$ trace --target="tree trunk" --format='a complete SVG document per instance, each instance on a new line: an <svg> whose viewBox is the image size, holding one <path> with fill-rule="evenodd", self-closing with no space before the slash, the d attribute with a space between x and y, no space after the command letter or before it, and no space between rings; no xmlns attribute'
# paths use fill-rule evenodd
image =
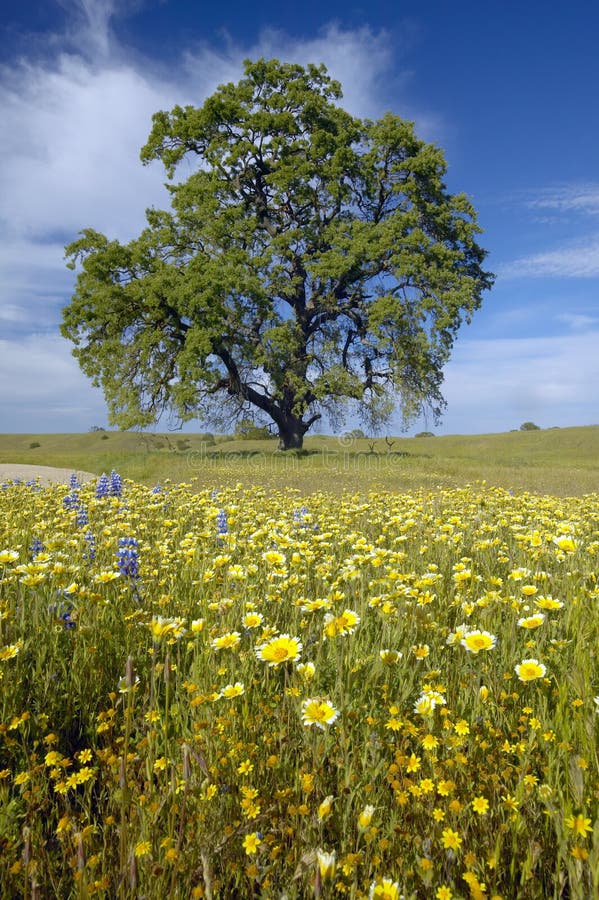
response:
<svg viewBox="0 0 599 900"><path fill-rule="evenodd" d="M307 426L302 420L292 416L288 417L278 423L279 435L279 441L278 450L301 449L303 445L303 439Z"/></svg>

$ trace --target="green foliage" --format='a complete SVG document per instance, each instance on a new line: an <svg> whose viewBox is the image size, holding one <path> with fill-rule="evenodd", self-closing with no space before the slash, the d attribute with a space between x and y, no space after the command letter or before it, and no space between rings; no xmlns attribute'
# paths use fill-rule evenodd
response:
<svg viewBox="0 0 599 900"><path fill-rule="evenodd" d="M33 449L37 448L41 446L40 442L36 441L29 443L29 448L32 449Z"/></svg>
<svg viewBox="0 0 599 900"><path fill-rule="evenodd" d="M256 425L252 419L244 418L239 421L235 430L235 438L245 440L264 440L272 437L268 427Z"/></svg>
<svg viewBox="0 0 599 900"><path fill-rule="evenodd" d="M493 277L481 268L486 253L475 243L479 230L474 209L464 194L449 195L444 182L446 164L441 150L416 138L412 125L389 113L376 122L354 118L337 104L342 91L321 66L300 66L262 59L245 65L245 77L237 84L221 85L201 108L179 107L154 114L152 131L140 155L145 165L159 159L172 180L179 163L193 164L186 181L170 184L171 211L148 209L146 229L126 245L88 228L66 249L70 267L81 264L75 294L64 312L62 334L75 343L74 353L84 371L105 393L113 423L125 428L150 425L165 408L182 421L199 418L227 426L253 408L275 423L283 448L301 447L304 434L325 414L339 424L349 407L361 415L370 430L388 420L398 401L406 422L428 406L437 419L443 409L442 372L460 324L471 319Z"/></svg>
<svg viewBox="0 0 599 900"><path fill-rule="evenodd" d="M435 436L433 432L427 431L423 431L418 433L414 436L417 438L424 438L433 437Z"/></svg>
<svg viewBox="0 0 599 900"><path fill-rule="evenodd" d="M361 428L354 428L352 431L346 432L344 436L347 438L358 439L366 439L367 435L363 431Z"/></svg>
<svg viewBox="0 0 599 900"><path fill-rule="evenodd" d="M541 427L530 421L528 421L523 423L520 427L520 431L527 431L540 430Z"/></svg>

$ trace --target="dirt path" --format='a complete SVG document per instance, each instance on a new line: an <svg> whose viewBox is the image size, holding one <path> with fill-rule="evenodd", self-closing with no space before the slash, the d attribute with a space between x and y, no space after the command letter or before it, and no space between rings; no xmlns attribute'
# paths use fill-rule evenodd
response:
<svg viewBox="0 0 599 900"><path fill-rule="evenodd" d="M74 471L81 483L97 478L95 474L69 468L60 468L31 465L5 463L0 465L0 483L12 480L26 481L38 479L41 485L48 485L54 483L68 483Z"/></svg>

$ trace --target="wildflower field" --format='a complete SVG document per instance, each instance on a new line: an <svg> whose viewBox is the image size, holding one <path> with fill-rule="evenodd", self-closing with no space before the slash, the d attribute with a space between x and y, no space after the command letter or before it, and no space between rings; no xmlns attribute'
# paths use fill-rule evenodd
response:
<svg viewBox="0 0 599 900"><path fill-rule="evenodd" d="M0 493L0 896L14 898L236 898L504 898L590 898L599 896L599 670L598 495L561 499L477 486L433 491L312 494L241 487L194 492L189 485L141 486L113 474L87 486L4 483Z"/></svg>

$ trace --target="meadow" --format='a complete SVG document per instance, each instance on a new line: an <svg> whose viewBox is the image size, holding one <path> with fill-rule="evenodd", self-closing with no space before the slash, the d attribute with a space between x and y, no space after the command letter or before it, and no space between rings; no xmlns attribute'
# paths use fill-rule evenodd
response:
<svg viewBox="0 0 599 900"><path fill-rule="evenodd" d="M297 488L303 495L318 489L338 493L380 489L396 491L458 487L482 481L517 492L529 492L559 496L576 496L599 491L599 426L482 435L378 438L371 440L324 436L306 437L304 451L276 452L276 440L237 440L227 437L167 432L156 434L132 432L95 431L85 434L0 434L0 462L76 468L101 474L116 469L122 476L150 486L167 478L176 483L190 483L193 488L233 487L239 482L269 489Z"/></svg>
<svg viewBox="0 0 599 900"><path fill-rule="evenodd" d="M599 897L599 634L597 428L461 438L414 438L368 444L314 437L303 454L281 458L260 442L201 442L192 436L86 435L1 436L0 462L31 462L107 473L84 486L4 483L0 494L0 896L19 898L318 898L536 900Z"/></svg>

